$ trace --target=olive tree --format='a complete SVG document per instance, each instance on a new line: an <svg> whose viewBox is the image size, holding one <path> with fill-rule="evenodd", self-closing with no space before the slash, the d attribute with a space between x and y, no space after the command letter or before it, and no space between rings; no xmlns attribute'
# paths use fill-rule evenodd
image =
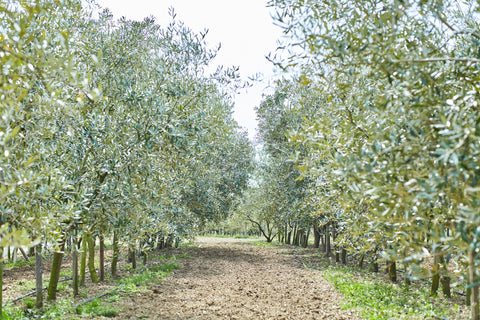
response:
<svg viewBox="0 0 480 320"><path fill-rule="evenodd" d="M332 99L337 99L336 105L344 110L343 115L352 131L365 131L366 139L363 146L338 156L339 173L356 183L350 184L350 190L359 192L359 199L367 198L369 219L394 242L383 250L388 259L418 260L428 255L442 255L454 248L469 260L469 288L473 288L472 303L472 318L478 319L478 292L476 271L478 246L476 232L478 225L476 211L478 170L476 166L477 96L476 76L479 61L476 55L478 44L477 4L468 0L463 5L456 1L417 1L401 2L360 1L353 3L349 1L288 1L270 1L278 10L278 21L293 38L297 50L289 64L294 65L308 60L315 68L313 82L322 77L333 84ZM357 90L355 98L351 96L350 83L363 83L365 90Z"/></svg>

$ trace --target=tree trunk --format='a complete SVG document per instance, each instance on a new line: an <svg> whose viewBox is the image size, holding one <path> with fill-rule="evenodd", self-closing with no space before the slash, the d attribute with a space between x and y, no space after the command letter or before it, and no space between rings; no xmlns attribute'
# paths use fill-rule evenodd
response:
<svg viewBox="0 0 480 320"><path fill-rule="evenodd" d="M136 260L135 247L129 247L129 251L128 256L130 261L132 265L132 269L135 270L136 268Z"/></svg>
<svg viewBox="0 0 480 320"><path fill-rule="evenodd" d="M471 306L471 301L472 291L470 287L467 287L466 292L466 298L465 302L466 306Z"/></svg>
<svg viewBox="0 0 480 320"><path fill-rule="evenodd" d="M331 246L330 237L330 233L328 225L326 227L325 225L325 230L326 254L328 258L331 256Z"/></svg>
<svg viewBox="0 0 480 320"><path fill-rule="evenodd" d="M404 282L406 287L409 287L411 285L410 274L411 274L410 271L408 264L404 263Z"/></svg>
<svg viewBox="0 0 480 320"><path fill-rule="evenodd" d="M83 234L82 245L81 261L80 266L80 286L84 286L85 284L86 269L87 249L87 241L86 239L87 237L85 233Z"/></svg>
<svg viewBox="0 0 480 320"><path fill-rule="evenodd" d="M54 252L51 272L49 284L48 288L47 301L52 301L56 300L56 297L58 282L60 275L61 266L63 258L63 250L64 244L62 244L62 246L61 251L58 251Z"/></svg>
<svg viewBox="0 0 480 320"><path fill-rule="evenodd" d="M135 270L136 268L136 256L135 247L132 251L132 269Z"/></svg>
<svg viewBox="0 0 480 320"><path fill-rule="evenodd" d="M165 247L165 238L163 237L161 237L157 245L157 247L160 251L161 250ZM130 260L129 262L131 262Z"/></svg>
<svg viewBox="0 0 480 320"><path fill-rule="evenodd" d="M68 250L71 248L72 244L71 237L67 237L66 242L65 253L72 253Z"/></svg>
<svg viewBox="0 0 480 320"><path fill-rule="evenodd" d="M3 281L4 263L4 247L0 247L0 318L3 319ZM0 224L1 226L1 222Z"/></svg>
<svg viewBox="0 0 480 320"><path fill-rule="evenodd" d="M441 278L442 290L442 291L445 297L450 298L451 298L451 285L450 287L451 282L451 278L447 275L448 276L444 276Z"/></svg>
<svg viewBox="0 0 480 320"><path fill-rule="evenodd" d="M99 267L100 281L103 282L105 278L104 264L105 260L104 255L104 239L103 235L100 235L99 238L100 246L99 259L100 259L99 263Z"/></svg>
<svg viewBox="0 0 480 320"><path fill-rule="evenodd" d="M95 259L95 244L92 236L89 232L88 234L87 232L86 237L88 248L88 267L92 282L94 283L98 283L99 281L96 271L94 257Z"/></svg>
<svg viewBox="0 0 480 320"><path fill-rule="evenodd" d="M293 240L292 244L295 246L298 246L299 242L298 241L298 230L296 224L294 227L293 236Z"/></svg>
<svg viewBox="0 0 480 320"><path fill-rule="evenodd" d="M376 247L373 253L372 262L372 271L376 273L380 272L379 271L379 267L377 257L377 249Z"/></svg>
<svg viewBox="0 0 480 320"><path fill-rule="evenodd" d="M320 233L321 245L321 249L319 249L323 252L325 252L326 248L325 237L324 238L325 231L325 227L322 227L323 233Z"/></svg>
<svg viewBox="0 0 480 320"><path fill-rule="evenodd" d="M23 248L20 247L19 249L22 254L22 255L27 262L29 262L29 258L28 256L23 249Z"/></svg>
<svg viewBox="0 0 480 320"><path fill-rule="evenodd" d="M475 284L477 279L477 277L475 267L475 250L471 250L469 254L469 279L470 285L475 285L470 289L472 289L471 298L471 319L474 320L480 320L479 305L479 289L478 284Z"/></svg>
<svg viewBox="0 0 480 320"><path fill-rule="evenodd" d="M304 233L303 241L302 243L302 247L307 248L308 246L308 242L310 233L310 229L308 229L306 233Z"/></svg>
<svg viewBox="0 0 480 320"><path fill-rule="evenodd" d="M75 297L79 295L79 288L78 267L78 257L77 238L78 237L74 236L72 238L72 278L73 292L73 296Z"/></svg>
<svg viewBox="0 0 480 320"><path fill-rule="evenodd" d="M41 244L40 244L35 247L35 267L36 289L36 307L38 308L42 308L43 306L43 278L42 257L42 248Z"/></svg>
<svg viewBox="0 0 480 320"><path fill-rule="evenodd" d="M335 229L334 227L332 231L333 235L334 246L335 256L335 262L340 262L340 254L338 246L336 242L337 238L337 234Z"/></svg>
<svg viewBox="0 0 480 320"><path fill-rule="evenodd" d="M113 252L111 264L111 271L112 277L116 277L117 275L117 265L119 256L119 252L118 235L117 231L114 231L113 238Z"/></svg>
<svg viewBox="0 0 480 320"><path fill-rule="evenodd" d="M320 240L321 236L318 226L318 224L319 223L315 222L313 224L313 230L314 240L313 247L315 248L319 248L320 244Z"/></svg>
<svg viewBox="0 0 480 320"><path fill-rule="evenodd" d="M342 248L341 253L341 258L342 264L345 264L346 266L347 262L347 252L345 248Z"/></svg>
<svg viewBox="0 0 480 320"><path fill-rule="evenodd" d="M168 248L172 248L173 240L172 236L173 235L169 234L166 241L166 247ZM134 242L134 254L135 252L136 242L135 244ZM132 262L133 264L133 261Z"/></svg>
<svg viewBox="0 0 480 320"><path fill-rule="evenodd" d="M365 253L362 253L360 257L359 264L359 268L362 269L363 267L365 255Z"/></svg>
<svg viewBox="0 0 480 320"><path fill-rule="evenodd" d="M438 254L434 253L434 262L432 268L432 275L431 290L430 295L433 296L437 296L438 288L439 288L440 276L440 258Z"/></svg>
<svg viewBox="0 0 480 320"><path fill-rule="evenodd" d="M389 273L389 279L394 283L398 282L397 281L396 263L395 261L390 261L388 265L390 266L388 267Z"/></svg>
<svg viewBox="0 0 480 320"><path fill-rule="evenodd" d="M127 259L127 263L132 263L132 258L133 260L132 255L132 251L130 247L128 248Z"/></svg>

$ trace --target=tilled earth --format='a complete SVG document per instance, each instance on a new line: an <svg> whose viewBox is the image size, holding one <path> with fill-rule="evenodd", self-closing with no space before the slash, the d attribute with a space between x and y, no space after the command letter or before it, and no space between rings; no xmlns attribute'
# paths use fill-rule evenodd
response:
<svg viewBox="0 0 480 320"><path fill-rule="evenodd" d="M190 259L184 260L182 269L176 271L160 284L156 284L146 293L136 296L130 296L123 299L117 319L276 319L360 319L354 312L340 309L341 294L335 291L332 285L321 277L314 271L307 270L282 248L256 246L237 239L201 238L197 245L186 249Z"/></svg>

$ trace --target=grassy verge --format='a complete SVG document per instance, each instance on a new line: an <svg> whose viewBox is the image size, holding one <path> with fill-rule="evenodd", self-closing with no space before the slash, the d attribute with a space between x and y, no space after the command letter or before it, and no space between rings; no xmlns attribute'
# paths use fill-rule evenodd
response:
<svg viewBox="0 0 480 320"><path fill-rule="evenodd" d="M205 237L226 238L243 239L257 239L262 236L239 235L227 235L209 234L202 234L201 236L197 236L200 238Z"/></svg>
<svg viewBox="0 0 480 320"><path fill-rule="evenodd" d="M372 274L364 273L349 267L335 266L329 266L323 273L324 278L332 282L337 290L345 295L343 306L346 309L355 309L366 319L468 319L467 310L465 306L459 306L452 301L442 297L430 297L428 288L424 285L418 283L410 286L389 283Z"/></svg>
<svg viewBox="0 0 480 320"><path fill-rule="evenodd" d="M75 308L76 302L72 297L59 297L55 304L46 303L43 309L39 310L35 308L35 300L31 297L24 298L22 306L9 304L4 307L2 319L7 320L13 319L17 320L38 319L90 319L100 317L114 317L118 315L118 303L123 297L142 292L148 292L149 285L153 283L158 283L173 270L180 268L180 264L177 261L176 256L169 257L171 258L159 257L150 262L148 269L144 267L134 272L130 273L118 280L109 279L108 282L117 286L109 291L108 295L102 299L97 299ZM86 292L80 292L81 297L86 297ZM59 284L59 291L66 290L60 286L65 284Z"/></svg>
<svg viewBox="0 0 480 320"><path fill-rule="evenodd" d="M36 258L32 257L27 262L24 258L19 258L16 262L10 261L9 260L6 264L5 262L4 268L8 269L9 268L19 267L24 266L34 266L35 264L35 259Z"/></svg>
<svg viewBox="0 0 480 320"><path fill-rule="evenodd" d="M253 241L248 243L251 244L258 246L267 247L276 247L280 245L282 245L276 241L269 242L263 241Z"/></svg>

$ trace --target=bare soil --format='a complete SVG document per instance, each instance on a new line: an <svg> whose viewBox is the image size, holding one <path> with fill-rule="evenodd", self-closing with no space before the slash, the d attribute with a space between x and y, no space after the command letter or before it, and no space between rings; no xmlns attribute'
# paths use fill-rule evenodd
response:
<svg viewBox="0 0 480 320"><path fill-rule="evenodd" d="M306 269L289 254L287 249L259 246L247 243L252 240L219 238L200 238L196 245L183 248L189 258L182 261L183 267L173 273L160 284L152 285L148 291L137 296L130 296L122 299L119 314L115 319L276 319L361 319L358 315L351 311L341 309L340 304L342 297L329 282L319 276L317 272Z"/></svg>

